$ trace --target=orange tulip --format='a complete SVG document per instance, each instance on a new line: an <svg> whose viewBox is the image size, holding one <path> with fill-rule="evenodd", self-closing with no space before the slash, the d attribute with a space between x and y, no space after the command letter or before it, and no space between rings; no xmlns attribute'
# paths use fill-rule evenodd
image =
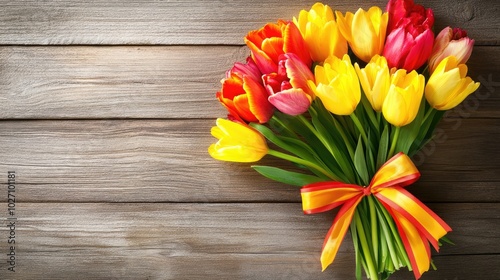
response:
<svg viewBox="0 0 500 280"><path fill-rule="evenodd" d="M254 122L265 123L269 120L273 113L273 107L268 100L268 94L260 80L261 74L254 62L249 58L246 64L236 63L234 67L226 73L226 78L221 80L222 88L216 95L217 99L229 110L229 119L235 119L241 122Z"/></svg>
<svg viewBox="0 0 500 280"><path fill-rule="evenodd" d="M291 22L280 20L275 24L270 22L260 29L249 32L245 38L244 37L245 42L250 49L252 58L260 70L263 74L274 73L278 72L278 64L280 59L280 55L287 53L293 53L300 57L300 58L306 65L310 66L312 62L304 40L297 26Z"/></svg>

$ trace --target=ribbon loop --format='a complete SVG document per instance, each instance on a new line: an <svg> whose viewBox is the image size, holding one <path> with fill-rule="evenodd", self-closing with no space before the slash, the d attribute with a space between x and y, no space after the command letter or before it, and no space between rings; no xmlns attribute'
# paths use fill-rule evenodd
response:
<svg viewBox="0 0 500 280"><path fill-rule="evenodd" d="M352 221L355 209L364 196L373 194L389 212L395 221L413 269L415 278L419 279L423 272L427 271L430 266L430 258L429 241L437 251L439 249L438 240L452 229L436 214L415 197L403 188L417 181L421 175L409 157L403 153L398 153L384 164L377 172L372 179L369 186L363 187L357 185L331 181L316 183L304 186L301 191L303 210L305 214L311 214L323 212L342 206L325 238L322 251L321 260L323 270L333 262L343 239Z"/></svg>

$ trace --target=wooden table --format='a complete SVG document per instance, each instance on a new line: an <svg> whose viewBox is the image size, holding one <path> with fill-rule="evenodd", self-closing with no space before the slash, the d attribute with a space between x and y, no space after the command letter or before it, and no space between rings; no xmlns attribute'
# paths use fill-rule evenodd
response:
<svg viewBox="0 0 500 280"><path fill-rule="evenodd" d="M354 259L351 239L347 237L334 264L326 272L320 273L319 255L324 236L332 221L333 213L306 216L302 213L298 188L276 183L258 176L248 165L219 162L207 156L207 148L214 140L208 133L216 117L224 117L226 113L214 97L224 73L236 61L242 61L250 53L241 40L247 32L279 18L290 19L302 9L309 9L314 1L286 1L280 0L228 1L92 0L76 1L0 0L0 153L0 279L354 279ZM440 126L441 137L429 145L416 159L423 176L410 190L447 221L454 230L449 236L457 245L444 245L433 258L439 270L426 273L422 279L500 279L500 153L497 145L500 134L500 2L493 0L458 1L448 5L436 0L417 1L435 10L437 31L448 25L463 27L477 43L469 65L469 75L483 86L461 106L444 119ZM374 0L369 2L340 0L326 3L343 12L376 5L384 7L386 1ZM10 216L7 203L9 171L15 172L15 207ZM412 279L412 273L400 271L391 279ZM15 272L8 271L10 255L15 252ZM15 250L9 243L14 222ZM270 165L278 163L265 158Z"/></svg>

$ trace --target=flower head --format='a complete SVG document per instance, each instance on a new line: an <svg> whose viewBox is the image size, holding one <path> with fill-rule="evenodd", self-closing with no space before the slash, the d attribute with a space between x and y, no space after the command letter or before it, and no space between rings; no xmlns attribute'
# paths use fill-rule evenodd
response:
<svg viewBox="0 0 500 280"><path fill-rule="evenodd" d="M424 90L425 82L425 78L414 70L409 73L404 69L399 69L392 75L389 90L382 106L382 111L385 119L392 124L399 127L404 126L412 122L415 118L419 109Z"/></svg>
<svg viewBox="0 0 500 280"><path fill-rule="evenodd" d="M370 61L362 70L356 62L355 67L362 87L365 94L373 109L379 113L382 109L382 105L388 92L391 81L390 71L389 70L386 59L382 56L376 55Z"/></svg>
<svg viewBox="0 0 500 280"><path fill-rule="evenodd" d="M474 41L467 36L467 32L463 29L457 28L446 27L437 35L435 41L431 56L429 60L429 65L431 74L435 70L439 63L444 59L449 56L454 56L457 60L458 64L465 64L468 60L472 52Z"/></svg>
<svg viewBox="0 0 500 280"><path fill-rule="evenodd" d="M259 160L267 154L268 148L264 137L260 133L246 125L219 118L216 122L217 126L212 127L211 134L216 138L220 140L216 143L211 145L208 150L209 154L214 158L218 160L237 162L254 162Z"/></svg>
<svg viewBox="0 0 500 280"><path fill-rule="evenodd" d="M387 33L391 32L398 27L407 25L410 20L415 26L417 29L420 25L427 28L433 26L434 22L434 17L432 9L426 9L421 5L415 4L413 0L389 0L386 9L389 14L389 18L387 28Z"/></svg>
<svg viewBox="0 0 500 280"><path fill-rule="evenodd" d="M475 83L471 78L467 76L467 66L464 64L459 64L459 61L453 56L449 56L441 61L429 79L425 88L425 97L431 106L438 110L448 110L453 108L462 102L465 98L476 90L477 90L480 84L477 82Z"/></svg>
<svg viewBox="0 0 500 280"><path fill-rule="evenodd" d="M291 115L299 115L307 111L312 101L314 94L308 84L308 80L314 80L314 76L309 67L302 62L298 56L292 53L282 55L279 65L278 73L272 73L263 76L264 83L270 95L268 99L272 105L282 112Z"/></svg>
<svg viewBox="0 0 500 280"><path fill-rule="evenodd" d="M264 123L268 121L272 115L274 109L268 100L268 94L261 82L260 73L255 63L251 59L247 59L247 64L236 63L231 70L226 72L226 77L221 80L222 88L220 92L217 92L216 96L221 103L228 109L230 118L236 119L241 122L255 122Z"/></svg>
<svg viewBox="0 0 500 280"><path fill-rule="evenodd" d="M333 56L326 60L323 66L316 66L315 71L315 76L316 82L309 81L309 85L313 89L316 96L321 99L326 109L335 114L340 115L350 115L355 109L360 101L361 95L359 81L354 68L350 60L349 55L345 54L342 59Z"/></svg>
<svg viewBox="0 0 500 280"><path fill-rule="evenodd" d="M347 12L344 18L341 12L336 12L338 25L342 34L349 43L349 45L356 56L365 62L368 62L374 55L382 53L386 36L386 28L388 20L388 13L382 13L382 10L378 7L374 6L367 11L360 9L354 14Z"/></svg>
<svg viewBox="0 0 500 280"><path fill-rule="evenodd" d="M387 10L389 14L389 22L387 31L388 35L386 41L383 53L387 60L390 68L394 67L403 68L409 71L418 69L426 62L431 54L434 42L434 34L431 29L434 23L434 16L431 9L425 9L423 6L414 4L413 0L390 0L387 6Z"/></svg>
<svg viewBox="0 0 500 280"><path fill-rule="evenodd" d="M340 32L332 10L329 6L321 3L315 3L309 11L303 10L299 13L298 19L294 17L293 22L296 24L305 40L313 61L320 62L324 61L328 56L332 55L340 57L347 53L347 42Z"/></svg>
<svg viewBox="0 0 500 280"><path fill-rule="evenodd" d="M288 21L279 20L277 24L269 23L258 30L250 31L244 38L245 42L250 49L252 58L255 62L260 71L264 74L272 73L278 71L279 56L285 53L296 53L306 65L311 65L311 59L304 40L296 25Z"/></svg>

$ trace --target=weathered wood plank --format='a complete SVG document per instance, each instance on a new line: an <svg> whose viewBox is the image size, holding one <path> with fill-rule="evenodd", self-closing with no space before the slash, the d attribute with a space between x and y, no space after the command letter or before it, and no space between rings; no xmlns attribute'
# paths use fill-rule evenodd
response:
<svg viewBox="0 0 500 280"><path fill-rule="evenodd" d="M267 22L275 22L278 18L289 19L297 15L301 9L309 9L315 1L307 0L296 1L260 0L254 1L250 4L244 1L196 1L178 0L174 1L100 0L74 1L63 0L49 1L23 0L17 1L1 0L0 5L0 44L48 44L52 45L85 44L95 45L130 44L243 44L242 38L248 31L261 27ZM500 20L498 16L500 9L500 2L493 0L456 1L451 4L436 0L422 0L417 2L434 9L436 19L436 31L448 25L467 29L471 37L475 38L478 44L500 44ZM356 11L360 6L367 10L372 4L385 8L386 0L374 0L369 3L361 1L347 1L325 1L341 12Z"/></svg>
<svg viewBox="0 0 500 280"><path fill-rule="evenodd" d="M18 203L16 213L16 270L15 279L69 279L205 279L213 277L239 279L340 279L352 279L354 262L351 240L347 235L333 266L324 273L320 273L319 253L324 236L332 221L332 213L306 216L301 213L301 206L297 203L269 204L166 204L156 203L120 204ZM434 256L439 271L424 274L426 279L472 279L479 274L482 279L496 279L500 274L500 268L496 265L500 257L500 238L497 233L496 226L500 212L499 204L429 204L456 230L449 235L457 244L443 246L439 255ZM6 275L7 262L0 261L0 275ZM411 273L402 271L396 275L405 279L411 279ZM0 242L0 251L5 258L7 242ZM1 226L0 232L4 237L7 232L7 226ZM6 209L6 203L1 203L0 209Z"/></svg>
<svg viewBox="0 0 500 280"><path fill-rule="evenodd" d="M247 47L209 47L203 46L157 47L0 47L0 118L34 119L85 118L210 118L225 116L226 112L215 98L215 94L220 88L220 80L235 61L242 61L249 54ZM469 75L483 84L476 94L468 98L465 103L455 110L454 115L465 117L500 117L498 106L500 99L500 73L497 65L500 65L500 47L476 47L469 65Z"/></svg>
<svg viewBox="0 0 500 280"><path fill-rule="evenodd" d="M179 202L250 201L300 201L298 188L277 183L262 177L251 169L249 164L226 163L213 160L207 153L208 146L216 141L209 133L210 127L214 125L214 120L137 120L53 121L0 121L0 172L15 170L18 175L20 201L95 202L140 202L164 201ZM425 201L500 202L499 181L500 157L496 141L500 136L500 122L496 119L452 119L461 122L455 131L456 122L443 123L439 137L414 158L422 173L421 180L409 188ZM288 167L283 162L266 157L261 164Z"/></svg>

